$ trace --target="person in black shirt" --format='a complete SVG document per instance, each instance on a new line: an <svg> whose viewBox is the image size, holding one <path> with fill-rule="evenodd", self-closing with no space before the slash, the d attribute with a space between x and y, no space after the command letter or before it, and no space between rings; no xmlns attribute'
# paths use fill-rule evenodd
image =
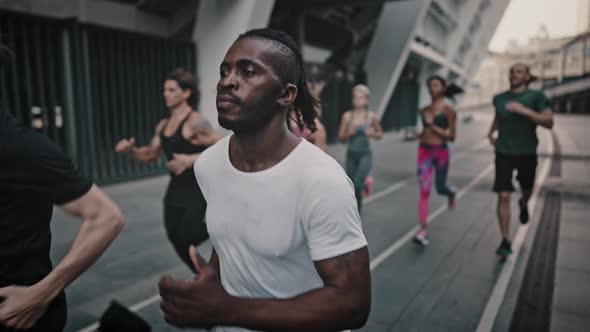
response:
<svg viewBox="0 0 590 332"><path fill-rule="evenodd" d="M140 162L152 162L158 160L163 153L166 157L171 177L164 198L164 222L168 238L179 256L189 268L193 269L193 265L188 254L188 249L191 244L198 245L209 237L203 220L205 211L204 200L195 179L192 167L195 161L204 150L218 141L220 137L215 131L209 121L201 114L193 110L200 98L195 75L183 69L178 68L167 75L164 81L163 94L166 105L170 111L169 116L163 119L157 124L153 138L149 144L141 147L137 147L134 138L122 139L115 147L115 152L127 155Z"/></svg>
<svg viewBox="0 0 590 332"><path fill-rule="evenodd" d="M64 329L66 318L66 306L64 288L77 278L105 251L124 225L124 219L118 207L94 184L80 175L69 158L45 136L30 129L19 126L13 116L0 109L0 332L24 331L35 332L58 332ZM53 270L50 258L51 235L50 224L54 204L60 205L66 212L84 220L70 250L60 263Z"/></svg>

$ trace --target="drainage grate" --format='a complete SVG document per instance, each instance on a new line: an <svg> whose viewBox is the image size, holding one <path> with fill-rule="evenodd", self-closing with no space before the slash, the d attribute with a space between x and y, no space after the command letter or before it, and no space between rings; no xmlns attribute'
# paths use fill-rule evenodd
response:
<svg viewBox="0 0 590 332"><path fill-rule="evenodd" d="M541 332L549 332L551 325L551 310L553 297L557 251L562 198L562 191L549 189L545 195L544 205L530 256L526 268L518 299L510 327L510 332L532 331ZM550 177L561 177L561 150L555 133L553 133L553 139L555 151L550 171Z"/></svg>

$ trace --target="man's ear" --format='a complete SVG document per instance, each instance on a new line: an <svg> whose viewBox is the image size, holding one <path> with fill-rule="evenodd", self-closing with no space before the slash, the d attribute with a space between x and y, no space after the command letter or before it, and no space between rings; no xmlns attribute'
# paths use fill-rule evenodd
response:
<svg viewBox="0 0 590 332"><path fill-rule="evenodd" d="M278 103L282 106L288 106L293 105L297 97L298 91L298 90L297 86L291 83L287 83L283 90L283 91L278 100Z"/></svg>

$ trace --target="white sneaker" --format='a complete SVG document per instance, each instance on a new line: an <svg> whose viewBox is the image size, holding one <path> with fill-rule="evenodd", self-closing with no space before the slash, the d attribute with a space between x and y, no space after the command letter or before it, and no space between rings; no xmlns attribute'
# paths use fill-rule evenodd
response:
<svg viewBox="0 0 590 332"><path fill-rule="evenodd" d="M426 238L426 234L423 232L419 232L413 239L414 242L418 244L423 246L427 246L429 244L429 240Z"/></svg>

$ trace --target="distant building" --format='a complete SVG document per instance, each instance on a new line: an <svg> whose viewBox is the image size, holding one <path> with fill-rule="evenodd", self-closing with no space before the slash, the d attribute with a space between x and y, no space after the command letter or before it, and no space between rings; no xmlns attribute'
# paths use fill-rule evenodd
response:
<svg viewBox="0 0 590 332"><path fill-rule="evenodd" d="M513 45L508 52L500 53L489 52L487 56L482 62L469 88L460 103L461 107L475 107L489 105L494 95L508 89L509 85L508 74L510 66L518 62L530 65L533 74L539 79L532 84L532 88L543 89L554 86L567 78L583 76L590 67L590 56L588 52L582 52L587 46L590 51L590 44L586 45L583 41L571 44L585 34L574 36L559 38L533 38L524 46Z"/></svg>
<svg viewBox="0 0 590 332"><path fill-rule="evenodd" d="M578 9L577 24L577 31L578 33L582 33L588 30L590 30L590 0L578 0L579 5Z"/></svg>

